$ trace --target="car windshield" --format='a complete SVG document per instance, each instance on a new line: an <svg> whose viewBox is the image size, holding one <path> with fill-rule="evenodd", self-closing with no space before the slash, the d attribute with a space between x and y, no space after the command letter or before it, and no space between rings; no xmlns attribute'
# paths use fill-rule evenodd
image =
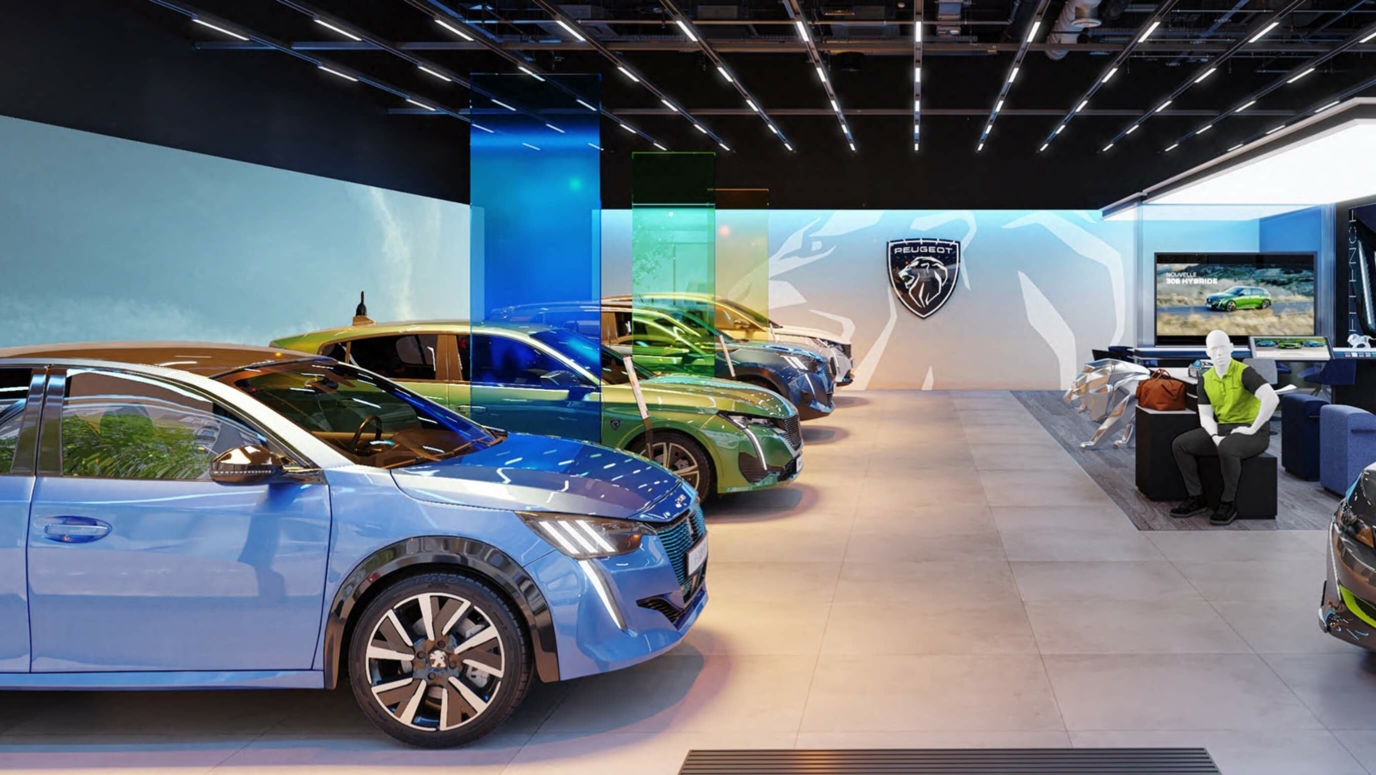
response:
<svg viewBox="0 0 1376 775"><path fill-rule="evenodd" d="M395 468L427 461L431 462L490 447L501 440L480 426L385 379L333 360L312 360L248 367L218 377L220 381L238 388L360 464L384 468Z"/></svg>
<svg viewBox="0 0 1376 775"><path fill-rule="evenodd" d="M760 327L765 327L778 328L782 326L774 321L764 314L733 301L723 300L717 300L720 305L730 310L738 316L746 318L753 322Z"/></svg>
<svg viewBox="0 0 1376 775"><path fill-rule="evenodd" d="M630 380L623 357L615 351L579 334L561 329L550 329L531 334L532 338L545 344L571 360L591 373L598 374L600 365L600 377L603 384L628 384ZM635 366L636 374L641 381L652 378L653 374L644 368Z"/></svg>
<svg viewBox="0 0 1376 775"><path fill-rule="evenodd" d="M1230 294L1236 296L1241 296L1246 294L1246 289L1239 287L1237 288L1231 289Z"/></svg>

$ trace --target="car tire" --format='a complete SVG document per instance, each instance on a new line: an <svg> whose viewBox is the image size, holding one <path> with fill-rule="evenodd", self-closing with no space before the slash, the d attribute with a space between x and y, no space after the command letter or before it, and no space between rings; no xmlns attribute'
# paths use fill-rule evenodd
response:
<svg viewBox="0 0 1376 775"><path fill-rule="evenodd" d="M711 459L703 446L690 436L678 431L656 429L653 433L654 457L646 452L646 437L642 434L628 449L633 452L654 460L688 481L704 499L715 496L715 480ZM690 477L683 474L684 470L690 471ZM663 459L667 453L668 459Z"/></svg>
<svg viewBox="0 0 1376 775"><path fill-rule="evenodd" d="M1235 302L1229 300L1225 306L1226 311L1231 312L1235 311L1237 307Z"/></svg>
<svg viewBox="0 0 1376 775"><path fill-rule="evenodd" d="M1268 309L1272 306L1272 302L1269 300L1263 300L1261 303L1261 309Z"/></svg>
<svg viewBox="0 0 1376 775"><path fill-rule="evenodd" d="M508 603L487 584L461 575L437 572L411 576L388 587L373 599L355 621L348 654L350 685L364 715L383 732L409 746L440 749L467 745L494 730L515 710L528 690L532 674L532 656L524 628Z"/></svg>

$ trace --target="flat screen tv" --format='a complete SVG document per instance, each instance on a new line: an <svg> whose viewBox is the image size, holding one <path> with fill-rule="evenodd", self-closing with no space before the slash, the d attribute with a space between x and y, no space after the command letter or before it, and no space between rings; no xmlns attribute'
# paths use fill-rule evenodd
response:
<svg viewBox="0 0 1376 775"><path fill-rule="evenodd" d="M1250 336L1311 336L1315 334L1315 253L1155 253L1156 298L1155 342L1165 345L1200 345L1213 329L1224 329L1238 344Z"/></svg>

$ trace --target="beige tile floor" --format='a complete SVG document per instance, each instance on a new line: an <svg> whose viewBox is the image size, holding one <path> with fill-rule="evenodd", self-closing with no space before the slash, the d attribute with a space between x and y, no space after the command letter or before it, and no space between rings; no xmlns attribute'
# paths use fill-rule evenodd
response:
<svg viewBox="0 0 1376 775"><path fill-rule="evenodd" d="M346 693L0 694L0 771L8 772L343 773L676 773L686 752L695 748L1206 746L1227 775L1376 773L1376 661L1317 632L1315 610L1325 566L1319 533L1243 531L1140 533L1015 398L1005 393L844 393L836 416L807 425L806 471L793 487L720 501L712 509L711 604L684 644L663 658L621 673L537 688L502 732L470 750L433 752L402 749L370 730Z"/></svg>

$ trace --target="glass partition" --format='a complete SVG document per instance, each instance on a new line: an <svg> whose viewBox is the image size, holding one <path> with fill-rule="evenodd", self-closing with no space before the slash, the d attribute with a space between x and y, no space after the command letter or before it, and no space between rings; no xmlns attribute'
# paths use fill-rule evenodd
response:
<svg viewBox="0 0 1376 775"><path fill-rule="evenodd" d="M738 338L757 340L772 338L773 332L769 325L769 218L767 189L717 189L716 194L716 296L719 303L715 322L719 329Z"/></svg>
<svg viewBox="0 0 1376 775"><path fill-rule="evenodd" d="M602 362L597 344L602 318L594 302L600 298L600 76L586 75L479 74L473 76L471 146L471 330L457 339L463 377L466 404L474 420L507 430L594 440L601 439Z"/></svg>

